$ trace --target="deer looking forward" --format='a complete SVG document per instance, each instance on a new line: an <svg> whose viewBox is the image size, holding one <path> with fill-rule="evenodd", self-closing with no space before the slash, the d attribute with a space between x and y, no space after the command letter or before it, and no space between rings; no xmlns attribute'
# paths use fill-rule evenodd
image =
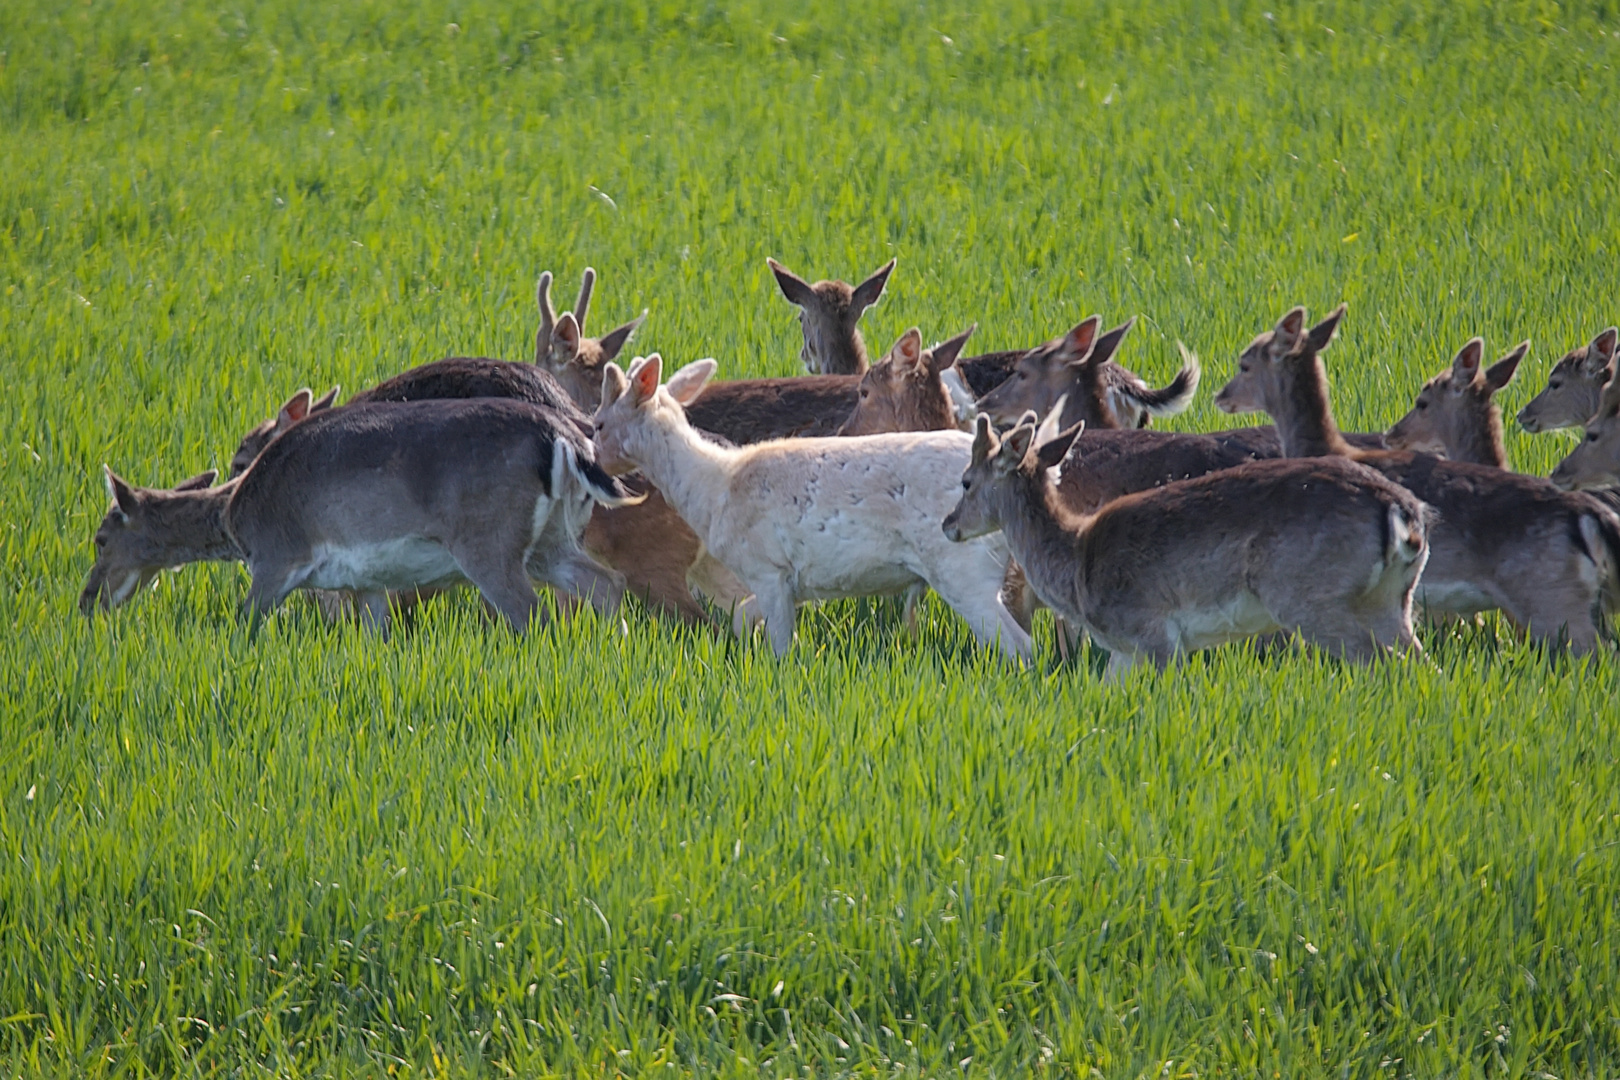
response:
<svg viewBox="0 0 1620 1080"><path fill-rule="evenodd" d="M1228 413L1266 411L1275 420L1287 457L1338 456L1365 463L1436 509L1440 515L1430 531L1431 556L1419 587L1419 599L1431 613L1466 617L1498 608L1540 640L1555 644L1565 640L1576 653L1590 652L1609 632L1605 613L1620 599L1616 571L1620 564L1620 518L1589 497L1561 492L1546 480L1408 451L1365 451L1351 447L1340 434L1331 412L1325 371L1319 353L1329 344L1345 312L1343 304L1321 322L1306 330L1304 308L1288 311L1273 329L1256 337L1240 357L1238 371L1217 396L1216 405Z"/></svg>
<svg viewBox="0 0 1620 1080"><path fill-rule="evenodd" d="M1089 631L1111 654L1106 676L1112 679L1144 660L1163 667L1177 655L1259 634L1299 632L1308 642L1350 659L1365 660L1392 648L1417 649L1410 621L1411 592L1427 557L1423 507L1414 497L1370 470L1347 461L1260 461L1118 499L1092 515L1073 514L1060 501L1050 471L1069 453L1085 454L1076 428L1053 436L1047 423L1038 439L1032 413L1000 439L985 416L979 416L959 502L941 524L946 536L959 542L1001 530L1035 590L1058 614Z"/></svg>
<svg viewBox="0 0 1620 1080"><path fill-rule="evenodd" d="M1534 433L1581 426L1598 411L1602 390L1614 375L1617 344L1620 340L1620 332L1613 326L1598 333L1588 345L1568 351L1553 368L1546 386L1519 411L1516 418L1524 430Z"/></svg>

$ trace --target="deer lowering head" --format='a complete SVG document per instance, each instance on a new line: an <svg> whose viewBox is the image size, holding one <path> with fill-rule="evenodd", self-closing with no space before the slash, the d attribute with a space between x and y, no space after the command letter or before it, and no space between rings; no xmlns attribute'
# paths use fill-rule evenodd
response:
<svg viewBox="0 0 1620 1080"><path fill-rule="evenodd" d="M1511 381L1530 344L1526 340L1487 369L1482 367L1484 341L1476 336L1461 348L1448 369L1428 380L1420 391L1411 410L1385 433L1385 443L1389 448L1439 453L1450 459L1503 468L1507 466L1500 407L1494 401L1495 394Z"/></svg>
<svg viewBox="0 0 1620 1080"><path fill-rule="evenodd" d="M1333 420L1326 388L1326 375L1318 354L1330 343L1347 309L1343 303L1318 324L1305 329L1306 309L1297 306L1285 314L1271 330L1258 335L1240 355L1237 372L1215 397L1215 405L1228 414L1268 412L1276 422L1285 457L1311 457L1352 453Z"/></svg>
<svg viewBox="0 0 1620 1080"><path fill-rule="evenodd" d="M78 606L84 615L117 607L131 599L142 587L153 582L162 570L197 561L234 561L241 557L225 528L224 515L235 481L212 488L217 473L212 469L166 490L135 488L104 466L106 484L113 503L95 533L96 559L81 593Z"/></svg>
<svg viewBox="0 0 1620 1080"><path fill-rule="evenodd" d="M954 403L940 376L953 365L975 327L925 351L920 331L914 327L905 332L882 360L871 366L861 378L856 406L838 434L853 436L905 431L949 430L956 426Z"/></svg>
<svg viewBox="0 0 1620 1080"><path fill-rule="evenodd" d="M897 261L892 259L855 287L840 280L825 280L810 284L773 259L766 260L785 298L799 308L803 340L800 356L809 374L832 375L858 375L864 373L868 365L866 346L856 325L864 312L878 301Z"/></svg>
<svg viewBox="0 0 1620 1080"><path fill-rule="evenodd" d="M574 311L555 314L550 295L551 271L542 272L537 289L540 324L536 337L535 363L558 379L575 403L587 411L594 407L601 383L603 368L619 354L646 318L648 311L599 338L585 337L585 326L596 278L594 268L586 267Z"/></svg>
<svg viewBox="0 0 1620 1080"><path fill-rule="evenodd" d="M1602 391L1614 374L1616 349L1620 334L1614 326L1602 331L1587 345L1572 350L1559 360L1550 374L1546 387L1520 410L1516 418L1524 430L1535 433L1582 425L1597 412Z"/></svg>
<svg viewBox="0 0 1620 1080"><path fill-rule="evenodd" d="M1555 468L1549 479L1563 490L1591 490L1620 486L1620 376L1616 376L1604 387L1595 414L1586 420L1584 438Z"/></svg>

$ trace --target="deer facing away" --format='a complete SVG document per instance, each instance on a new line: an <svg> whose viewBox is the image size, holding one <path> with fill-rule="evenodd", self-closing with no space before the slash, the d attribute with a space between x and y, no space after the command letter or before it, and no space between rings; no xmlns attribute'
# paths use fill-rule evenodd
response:
<svg viewBox="0 0 1620 1080"><path fill-rule="evenodd" d="M1093 515L1074 515L1061 502L1049 472L1070 452L1085 454L1075 429L1037 439L1033 414L1000 439L985 416L977 419L970 465L963 476L960 500L941 525L948 538L964 540L1001 530L1037 594L1060 615L1087 629L1111 654L1106 676L1114 678L1144 660L1162 667L1180 654L1259 634L1298 631L1305 640L1350 659L1364 660L1391 649L1417 649L1410 618L1411 594L1427 557L1423 506L1414 497L1370 470L1347 461L1260 461L1115 500Z"/></svg>
<svg viewBox="0 0 1620 1080"><path fill-rule="evenodd" d="M799 308L803 342L800 357L810 375L863 375L868 365L866 347L857 325L862 315L878 301L896 264L892 259L859 284L852 286L840 280L825 280L810 284L773 259L767 259L768 264L784 297Z"/></svg>
<svg viewBox="0 0 1620 1080"><path fill-rule="evenodd" d="M956 431L771 441L744 447L723 447L699 437L686 418L685 407L698 398L716 366L711 359L689 364L661 387L662 361L656 354L634 363L628 376L616 367L607 369L596 419L598 448L604 468L613 473L639 469L660 489L698 535L709 552L742 579L778 656L792 646L797 605L810 600L901 592L920 582L929 585L965 619L980 642L997 644L1009 657L1028 657L1032 642L999 597L1007 560L1005 542L990 538L964 547L948 544L933 525L950 503L950 480L966 464L971 437Z"/></svg>

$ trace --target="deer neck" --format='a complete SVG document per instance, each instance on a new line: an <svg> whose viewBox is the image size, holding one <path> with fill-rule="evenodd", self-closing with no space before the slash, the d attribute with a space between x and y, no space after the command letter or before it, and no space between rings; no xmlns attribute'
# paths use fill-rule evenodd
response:
<svg viewBox="0 0 1620 1080"><path fill-rule="evenodd" d="M1505 469L1508 465L1499 406L1492 403L1483 422L1463 424L1453 439L1447 439L1446 456L1452 460Z"/></svg>
<svg viewBox="0 0 1620 1080"><path fill-rule="evenodd" d="M236 561L242 558L241 551L229 532L226 522L226 510L239 481L233 480L223 485L194 492L178 492L171 495L160 509L148 510L157 532L172 555L170 565L211 561Z"/></svg>
<svg viewBox="0 0 1620 1080"><path fill-rule="evenodd" d="M1267 401L1267 409L1277 427L1284 457L1354 456L1353 450L1343 438L1332 413L1325 370L1318 355L1302 361L1285 362L1284 374L1277 387L1276 400Z"/></svg>
<svg viewBox="0 0 1620 1080"><path fill-rule="evenodd" d="M1004 532L1013 555L1024 569L1028 581L1042 599L1058 608L1060 614L1078 614L1083 606L1080 569L1080 547L1087 518L1067 511L1060 503L1056 488L1045 470L1037 470L1032 474L1019 470L1002 489L1000 512Z"/></svg>
<svg viewBox="0 0 1620 1080"><path fill-rule="evenodd" d="M635 458L642 474L662 492L666 500L701 538L706 538L726 490L738 451L707 440L694 429L681 411L662 407L644 418Z"/></svg>

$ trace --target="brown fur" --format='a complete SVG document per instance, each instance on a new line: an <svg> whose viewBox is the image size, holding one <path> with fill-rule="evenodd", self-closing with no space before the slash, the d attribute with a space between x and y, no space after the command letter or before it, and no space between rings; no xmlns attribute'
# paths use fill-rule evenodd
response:
<svg viewBox="0 0 1620 1080"><path fill-rule="evenodd" d="M585 328L596 277L595 269L586 267L574 311L557 316L549 294L552 278L550 271L543 272L537 285L537 303L541 322L537 331L534 364L557 378L574 402L589 411L600 388L603 366L617 357L645 320L647 312L598 338L585 337Z"/></svg>
<svg viewBox="0 0 1620 1080"><path fill-rule="evenodd" d="M1385 433L1385 443L1389 448L1442 454L1449 459L1506 469L1507 463L1500 408L1494 400L1495 394L1511 381L1530 344L1525 341L1488 369L1481 369L1484 341L1476 336L1461 348L1449 368L1427 381L1415 400L1414 407Z"/></svg>
<svg viewBox="0 0 1620 1080"><path fill-rule="evenodd" d="M1594 414L1586 423L1582 441L1560 462L1551 475L1552 482L1565 491L1581 490L1592 491L1611 505L1620 483L1620 377L1615 377L1605 386Z"/></svg>
<svg viewBox="0 0 1620 1080"><path fill-rule="evenodd" d="M162 570L202 561L238 561L242 556L225 528L224 509L235 488L235 481L211 488L217 473L211 470L166 490L132 487L107 468L105 474L112 503L94 535L96 559L79 598L79 610L86 615L120 606L153 581Z"/></svg>
<svg viewBox="0 0 1620 1080"><path fill-rule="evenodd" d="M894 258L855 287L840 280L826 280L809 284L773 259L767 259L768 264L783 294L788 301L799 307L803 344L800 357L810 374L851 376L864 374L868 365L866 347L857 325L864 312L877 302L896 263Z"/></svg>
<svg viewBox="0 0 1620 1080"><path fill-rule="evenodd" d="M848 436L908 431L949 430L957 426L951 400L939 376L953 365L974 328L925 351L919 329L914 327L906 331L882 360L870 367L860 380L856 405L837 433Z"/></svg>
<svg viewBox="0 0 1620 1080"><path fill-rule="evenodd" d="M1610 381L1615 370L1617 330L1611 327L1599 333L1589 344L1570 351L1558 361L1550 375L1547 386L1519 411L1516 418L1523 429L1534 434L1563 428L1582 426L1597 410L1603 387Z"/></svg>

